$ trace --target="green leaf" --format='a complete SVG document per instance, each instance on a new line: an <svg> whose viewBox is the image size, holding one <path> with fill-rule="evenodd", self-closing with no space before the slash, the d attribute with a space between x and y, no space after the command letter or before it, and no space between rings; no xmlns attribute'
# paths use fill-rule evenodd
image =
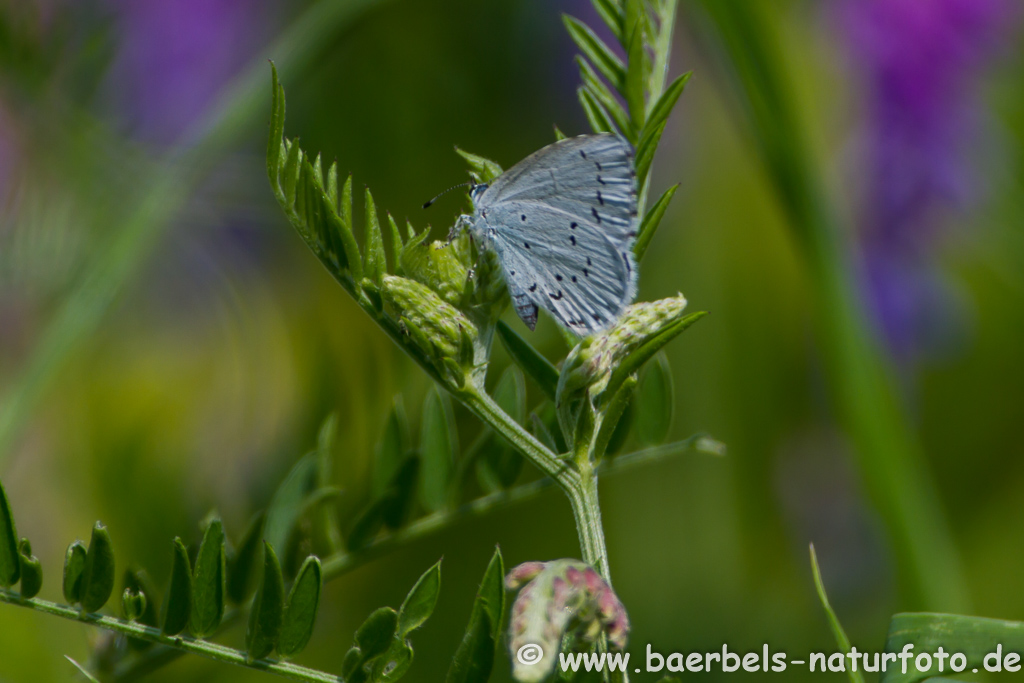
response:
<svg viewBox="0 0 1024 683"><path fill-rule="evenodd" d="M260 512L251 520L238 545L237 549L227 563L227 578L226 593L228 598L235 604L239 605L247 601L255 588L258 574L256 570L258 566L265 519L265 512Z"/></svg>
<svg viewBox="0 0 1024 683"><path fill-rule="evenodd" d="M624 16L621 0L592 0L592 4L602 20L612 32L616 39L622 44L625 29Z"/></svg>
<svg viewBox="0 0 1024 683"><path fill-rule="evenodd" d="M627 415L634 393L637 382L634 378L629 377L604 409L604 416L592 449L594 458L598 459L608 454L613 454L623 445L628 434L632 415ZM623 417L627 419L626 423L622 424Z"/></svg>
<svg viewBox="0 0 1024 683"><path fill-rule="evenodd" d="M112 593L115 579L115 558L109 533L104 525L98 521L94 526L82 573L80 593L82 609L86 612L94 612L100 609L107 601Z"/></svg>
<svg viewBox="0 0 1024 683"><path fill-rule="evenodd" d="M339 206L338 183L338 171L337 160L331 164L328 172L325 189L330 203L337 211Z"/></svg>
<svg viewBox="0 0 1024 683"><path fill-rule="evenodd" d="M851 649L851 643L828 600L821 576L813 544L809 548L812 572L816 590L819 598L825 611L832 631L838 646L843 653L849 653ZM864 679L859 670L854 671L852 667L847 671L851 683L864 683ZM882 680L886 680L885 675Z"/></svg>
<svg viewBox="0 0 1024 683"><path fill-rule="evenodd" d="M457 447L457 437L450 399L435 386L428 393L424 403L421 430L421 444L420 451L423 467L423 471L420 480L420 498L426 508L433 513L441 509L447 504L447 494Z"/></svg>
<svg viewBox="0 0 1024 683"><path fill-rule="evenodd" d="M614 53L586 24L571 16L563 14L563 21L572 39L601 75L619 92L625 92L626 72L626 67Z"/></svg>
<svg viewBox="0 0 1024 683"><path fill-rule="evenodd" d="M441 561L440 560L421 576L407 595L398 612L397 637L403 639L412 631L420 627L431 615L437 603L440 589L441 577Z"/></svg>
<svg viewBox="0 0 1024 683"><path fill-rule="evenodd" d="M190 618L190 630L196 637L203 638L213 634L219 627L224 614L226 585L225 537L221 519L212 519L207 526L196 559L192 583L192 608Z"/></svg>
<svg viewBox="0 0 1024 683"><path fill-rule="evenodd" d="M394 397L391 410L388 415L383 431L375 449L372 477L372 488L375 496L382 495L391 482L404 457L410 450L412 443L409 422L400 393Z"/></svg>
<svg viewBox="0 0 1024 683"><path fill-rule="evenodd" d="M0 586L9 587L17 583L20 577L21 565L17 534L13 516L7 496L0 482Z"/></svg>
<svg viewBox="0 0 1024 683"><path fill-rule="evenodd" d="M558 127L559 126L554 126L554 132L556 141L560 141L568 138Z"/></svg>
<svg viewBox="0 0 1024 683"><path fill-rule="evenodd" d="M366 662L387 651L396 633L398 622L398 613L390 607L381 607L373 612L357 630L354 639L356 645L360 650L362 662Z"/></svg>
<svg viewBox="0 0 1024 683"><path fill-rule="evenodd" d="M502 167L494 161L485 158L465 151L456 147L456 152L467 161L473 174L477 177L479 182L486 183L491 183L504 172Z"/></svg>
<svg viewBox="0 0 1024 683"><path fill-rule="evenodd" d="M673 380L667 358L663 352L659 352L647 366L641 378L637 394L635 425L636 434L643 445L651 445L663 443L670 431L674 410L674 389Z"/></svg>
<svg viewBox="0 0 1024 683"><path fill-rule="evenodd" d="M484 457L477 462L486 489L493 491L510 487L519 476L524 462L522 456L503 438L499 436L496 444L485 450ZM493 397L498 406L518 424L522 424L525 418L526 408L526 391L524 374L517 366L513 365L506 369L495 388Z"/></svg>
<svg viewBox="0 0 1024 683"><path fill-rule="evenodd" d="M420 466L420 458L417 452L412 452L401 463L382 499L382 518L385 525L391 529L397 529L404 525L408 519L415 501L415 489Z"/></svg>
<svg viewBox="0 0 1024 683"><path fill-rule="evenodd" d="M580 68L581 78L584 87L604 108L615 123L618 129L635 145L637 141L637 129L622 106L590 64L584 57L578 55L576 60Z"/></svg>
<svg viewBox="0 0 1024 683"><path fill-rule="evenodd" d="M637 147L636 162L637 182L642 185L647 178L658 145L667 122L663 121L657 126L643 134Z"/></svg>
<svg viewBox="0 0 1024 683"><path fill-rule="evenodd" d="M401 268L399 256L404 246L404 242L399 227L389 212L387 215L392 243L392 248L395 266L395 274L402 275L404 271Z"/></svg>
<svg viewBox="0 0 1024 683"><path fill-rule="evenodd" d="M63 570L62 590L65 600L70 604L78 604L81 600L82 576L86 562L87 552L85 544L77 540L70 544L66 552Z"/></svg>
<svg viewBox="0 0 1024 683"><path fill-rule="evenodd" d="M281 194L279 174L285 115L285 101L283 89L280 84L276 65L271 61L272 77L272 109L267 154L267 170L271 185L276 194Z"/></svg>
<svg viewBox="0 0 1024 683"><path fill-rule="evenodd" d="M994 670L998 651L1004 659L1008 653L1024 653L1024 622L1008 621L979 617L931 613L903 613L894 615L890 622L885 652L900 653L909 643L914 646L912 653L916 655L922 652L935 653L941 645L946 652L962 652L966 659L966 671L976 670L990 670L986 663ZM935 668L927 672L918 672L911 661L906 674L902 673L902 667L890 665L881 678L881 683L915 683L935 676Z"/></svg>
<svg viewBox="0 0 1024 683"><path fill-rule="evenodd" d="M634 251L637 261L641 260L650 244L672 198L678 189L680 184L676 184L668 189L647 212L639 228L637 239L634 245Z"/></svg>
<svg viewBox="0 0 1024 683"><path fill-rule="evenodd" d="M277 648L282 657L291 657L303 650L310 640L317 615L322 587L322 568L319 558L310 555L302 565L290 591L281 626L279 642Z"/></svg>
<svg viewBox="0 0 1024 683"><path fill-rule="evenodd" d="M20 576L20 585L19 592L23 598L33 598L38 594L42 586L43 576L41 563L32 553L31 545L27 538L23 538L19 544Z"/></svg>
<svg viewBox="0 0 1024 683"><path fill-rule="evenodd" d="M189 622L192 600L192 576L189 558L186 548L180 538L175 538L173 544L172 566L169 586L164 603L163 609L162 632L168 635L177 635L185 629Z"/></svg>
<svg viewBox="0 0 1024 683"><path fill-rule="evenodd" d="M634 21L628 28L629 41L627 50L628 56L624 93L630 115L638 130L644 125L645 113L644 91L645 79L644 63L645 59L644 48L644 38L642 26L638 21ZM626 0L627 7L634 7L640 3L636 0Z"/></svg>
<svg viewBox="0 0 1024 683"><path fill-rule="evenodd" d="M585 87L579 87L577 91L578 98L590 125L594 133L620 132L609 113Z"/></svg>
<svg viewBox="0 0 1024 683"><path fill-rule="evenodd" d="M332 474L335 452L338 419L336 414L329 414L322 424L318 434L316 454L316 489L307 499L306 505L312 520L312 533L314 547L323 549L325 553L333 554L341 549L343 545L338 523L332 503L340 492L332 485L333 479Z"/></svg>
<svg viewBox="0 0 1024 683"><path fill-rule="evenodd" d="M643 128L641 138L647 136L659 126L666 122L693 72L686 72L675 79L665 90L652 107Z"/></svg>
<svg viewBox="0 0 1024 683"><path fill-rule="evenodd" d="M285 594L281 566L272 546L264 540L264 570L252 607L246 633L246 650L250 661L261 659L270 654L278 643L283 615Z"/></svg>
<svg viewBox="0 0 1024 683"><path fill-rule="evenodd" d="M376 208L370 190L366 187L365 192L365 275L379 285L384 275L387 271L387 266L383 243L382 233Z"/></svg>
<svg viewBox="0 0 1024 683"><path fill-rule="evenodd" d="M317 476L318 457L316 451L312 451L299 459L279 485L268 508L263 538L275 548L288 548L289 539L301 514L307 509L309 497L314 494L318 487Z"/></svg>
<svg viewBox="0 0 1024 683"><path fill-rule="evenodd" d="M515 363L533 380L549 399L554 400L559 378L559 372L552 363L543 356L531 345L503 321L499 321L496 329L503 346Z"/></svg>
<svg viewBox="0 0 1024 683"><path fill-rule="evenodd" d="M503 621L505 590L504 585L504 567L500 549L496 548L479 588L465 635L456 652L446 678L446 683L484 683L489 679L500 640Z"/></svg>
<svg viewBox="0 0 1024 683"><path fill-rule="evenodd" d="M629 375L636 371L669 342L701 318L705 316L707 312L696 312L685 316L667 326L632 352L614 369L602 397L612 397Z"/></svg>
<svg viewBox="0 0 1024 683"><path fill-rule="evenodd" d="M532 431L533 435L546 447L553 453L559 453L560 451L557 446L554 438L551 432L544 423L542 419L535 413L530 414Z"/></svg>

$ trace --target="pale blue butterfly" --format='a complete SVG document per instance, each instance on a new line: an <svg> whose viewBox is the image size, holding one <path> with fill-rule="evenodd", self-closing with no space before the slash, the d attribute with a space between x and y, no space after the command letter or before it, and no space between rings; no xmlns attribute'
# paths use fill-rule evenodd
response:
<svg viewBox="0 0 1024 683"><path fill-rule="evenodd" d="M564 139L539 150L506 171L489 185L479 184L472 186L473 216L460 216L453 233L467 227L479 247L492 249L500 261L516 312L531 330L535 328L539 307L549 311L559 322L578 334L585 335L609 329L636 295L638 274L632 250L637 232L637 186L633 148L622 137L612 134L597 134Z"/></svg>

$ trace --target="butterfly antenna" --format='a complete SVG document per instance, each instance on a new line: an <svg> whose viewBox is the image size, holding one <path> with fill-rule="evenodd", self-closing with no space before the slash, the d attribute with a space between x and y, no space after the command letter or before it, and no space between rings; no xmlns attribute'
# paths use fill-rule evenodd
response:
<svg viewBox="0 0 1024 683"><path fill-rule="evenodd" d="M474 184L472 181L468 181L453 186L445 190L430 200L423 204L423 209L427 209L438 199L442 196L449 192L453 190L461 187L470 186Z"/></svg>

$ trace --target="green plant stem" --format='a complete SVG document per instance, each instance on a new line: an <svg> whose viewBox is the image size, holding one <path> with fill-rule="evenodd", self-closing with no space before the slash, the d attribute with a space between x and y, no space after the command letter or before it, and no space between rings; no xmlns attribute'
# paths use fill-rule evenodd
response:
<svg viewBox="0 0 1024 683"><path fill-rule="evenodd" d="M247 661L245 653L228 647L182 635L176 636L166 635L156 628L96 613L83 613L71 607L36 598L28 599L6 589L0 589L0 601L29 608L47 614L85 623L132 637L163 645L218 661L272 673L299 681L319 683L341 683L342 679L334 675L285 662L269 659Z"/></svg>
<svg viewBox="0 0 1024 683"><path fill-rule="evenodd" d="M554 479L546 477L506 490L487 495L452 510L443 510L421 518L401 530L379 537L357 552L340 552L323 559L324 582L336 579L390 551L439 532L459 521L484 515L498 509L535 498L539 494L556 486ZM640 450L603 461L597 470L603 475L615 474L691 451L720 454L724 447L704 434L696 434L684 440ZM171 646L154 648L135 656L128 664L114 672L113 681L124 683L136 680L185 654ZM235 609L225 613L222 630L228 627L242 616L242 611ZM578 526L591 527L587 517L587 524Z"/></svg>
<svg viewBox="0 0 1024 683"><path fill-rule="evenodd" d="M99 250L71 295L48 323L34 349L5 396L0 397L0 466L11 450L15 441L37 405L74 352L98 328L103 317L124 287L154 250L178 207L222 153L265 115L262 104L266 91L266 65L262 58L227 88L227 92L202 120L183 136L180 147L185 150L167 156L158 173L139 194L141 199L122 224L115 228L113 238L105 248ZM269 49L266 55L276 57L281 72L295 72L311 61L339 29L382 0L321 0L304 12Z"/></svg>

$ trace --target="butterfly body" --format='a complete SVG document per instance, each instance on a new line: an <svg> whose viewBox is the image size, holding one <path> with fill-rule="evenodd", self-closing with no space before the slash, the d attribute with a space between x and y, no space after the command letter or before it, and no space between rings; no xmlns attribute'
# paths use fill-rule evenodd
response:
<svg viewBox="0 0 1024 683"><path fill-rule="evenodd" d="M637 190L632 147L622 138L608 133L564 139L537 151L498 177L489 185L476 185L471 192L475 212L465 220L474 239L481 247L492 249L498 257L517 313L531 330L535 328L539 308L544 308L569 329L584 336L609 328L636 295L637 271L632 250L637 230Z"/></svg>

